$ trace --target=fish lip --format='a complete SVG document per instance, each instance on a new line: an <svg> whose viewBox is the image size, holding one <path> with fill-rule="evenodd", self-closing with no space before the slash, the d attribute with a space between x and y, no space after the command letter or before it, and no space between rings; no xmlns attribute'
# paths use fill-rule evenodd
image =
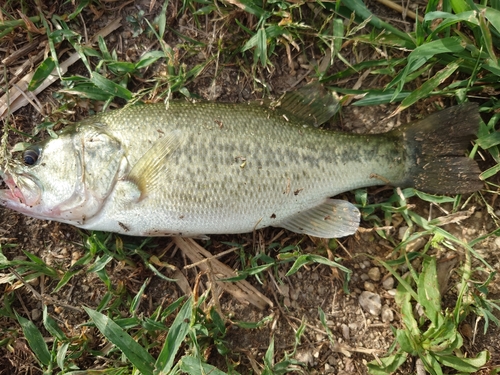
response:
<svg viewBox="0 0 500 375"><path fill-rule="evenodd" d="M34 206L38 205L41 199L41 187L38 180L29 174L23 173L10 173L0 171L0 177L8 189L0 189L0 203L5 206L11 206L31 208ZM18 186L25 187L24 190Z"/></svg>

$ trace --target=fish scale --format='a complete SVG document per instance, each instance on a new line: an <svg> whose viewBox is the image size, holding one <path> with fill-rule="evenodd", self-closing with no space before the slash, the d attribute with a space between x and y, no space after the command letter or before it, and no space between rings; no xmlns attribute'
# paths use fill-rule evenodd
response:
<svg viewBox="0 0 500 375"><path fill-rule="evenodd" d="M33 147L41 152L35 165L16 163L1 173L10 189L0 191L0 204L35 217L62 221L84 228L147 236L176 235L202 237L207 234L247 232L272 225L319 237L335 237L353 234L359 225L359 210L349 202L330 198L344 191L373 185L413 186L434 193L458 193L478 190L481 186L477 164L464 156L464 151L477 129L479 122L476 105L457 106L391 132L378 135L356 135L323 130L313 125L331 117L338 107L332 96L320 88L307 87L288 94L275 106L178 101L130 106L120 110L100 114L67 128L59 136ZM67 181L75 169L80 172L75 181ZM50 192L57 185L59 190ZM448 142L451 146L441 147Z"/></svg>

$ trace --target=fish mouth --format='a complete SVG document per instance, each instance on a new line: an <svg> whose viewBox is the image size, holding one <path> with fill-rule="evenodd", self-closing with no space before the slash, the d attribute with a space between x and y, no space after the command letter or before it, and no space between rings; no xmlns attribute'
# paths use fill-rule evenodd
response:
<svg viewBox="0 0 500 375"><path fill-rule="evenodd" d="M39 204L41 197L41 189L37 181L33 177L26 174L12 174L0 171L0 205L2 205L20 211L24 212Z"/></svg>

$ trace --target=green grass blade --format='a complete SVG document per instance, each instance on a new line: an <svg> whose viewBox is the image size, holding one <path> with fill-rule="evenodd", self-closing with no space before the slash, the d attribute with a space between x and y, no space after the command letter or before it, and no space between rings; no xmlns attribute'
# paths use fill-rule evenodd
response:
<svg viewBox="0 0 500 375"><path fill-rule="evenodd" d="M66 341L67 339L66 335L64 333L60 328L55 320L49 314L48 316L47 306L44 306L43 311L43 323L45 328L52 336L56 338L60 341Z"/></svg>
<svg viewBox="0 0 500 375"><path fill-rule="evenodd" d="M69 15L68 16L68 20L71 20L78 16L85 7L89 5L90 0L82 0L80 1L79 1L76 9Z"/></svg>
<svg viewBox="0 0 500 375"><path fill-rule="evenodd" d="M235 4L242 9L247 12L255 16L260 19L265 19L269 17L270 15L269 13L265 11L256 4L259 2L255 2L250 0L237 0L239 1Z"/></svg>
<svg viewBox="0 0 500 375"><path fill-rule="evenodd" d="M398 284L397 289L395 300L400 307L402 316L402 321L404 324L404 331L407 338L411 337L411 338L419 340L420 336L420 331L416 320L413 314L413 307L411 303L411 298L414 297L415 292L407 287L403 286L403 284ZM414 355L415 348L413 344L412 340L408 339L405 351ZM399 344L404 344L406 339L402 339L402 342ZM407 282L409 278L405 278L405 282ZM418 295L416 299L418 302ZM411 291L411 293L407 292Z"/></svg>
<svg viewBox="0 0 500 375"><path fill-rule="evenodd" d="M461 0L452 0L449 2L454 12L458 14L461 13L471 10L471 8L467 1Z"/></svg>
<svg viewBox="0 0 500 375"><path fill-rule="evenodd" d="M58 348L56 358L56 362L60 369L64 371L65 367L65 360L66 356L70 343L71 342L65 342Z"/></svg>
<svg viewBox="0 0 500 375"><path fill-rule="evenodd" d="M488 22L483 14L479 14L479 27L481 31L482 37L481 42L482 40L482 45L486 50L488 52L489 58L496 66L497 64L497 60L493 44L492 35L489 26Z"/></svg>
<svg viewBox="0 0 500 375"><path fill-rule="evenodd" d="M165 30L167 22L166 21L166 13L169 0L164 0L164 2L162 6L162 9L158 17L158 30L159 36L162 40L164 38Z"/></svg>
<svg viewBox="0 0 500 375"><path fill-rule="evenodd" d="M364 20L368 20L371 25L377 28L388 31L394 34L408 42L413 42L413 41L409 34L403 32L391 25L383 21L379 18L374 15L366 6L363 1L359 0L345 0L341 2L359 17Z"/></svg>
<svg viewBox="0 0 500 375"><path fill-rule="evenodd" d="M92 72L91 78L91 82L104 91L108 93L113 96L117 96L123 99L127 100L131 100L133 95L129 90L123 87L108 79L96 72Z"/></svg>
<svg viewBox="0 0 500 375"><path fill-rule="evenodd" d="M424 20L427 22L433 21L437 19L441 19L442 21L433 31L428 37L427 40L432 40L436 38L440 33L449 28L453 25L460 22L468 22L474 25L479 25L479 22L476 16L478 14L473 11L468 11L457 14L455 14L439 11L434 11L426 14Z"/></svg>
<svg viewBox="0 0 500 375"><path fill-rule="evenodd" d="M211 365L206 363L201 362L200 359L192 356L184 356L180 362L180 369L186 373L192 375L227 375L227 373L222 371Z"/></svg>
<svg viewBox="0 0 500 375"><path fill-rule="evenodd" d="M34 74L29 84L28 89L29 91L33 91L39 87L52 72L56 66L55 62L52 57L49 56L39 65Z"/></svg>
<svg viewBox="0 0 500 375"><path fill-rule="evenodd" d="M400 105L397 110L399 112L409 107L418 101L428 97L433 90L437 88L440 84L452 75L460 66L461 60L458 60L449 64L444 68L438 72L431 78L424 83L420 88L414 91L404 99Z"/></svg>
<svg viewBox="0 0 500 375"><path fill-rule="evenodd" d="M480 179L482 180L486 180L491 177L495 176L496 174L500 172L500 164L498 164L486 170L480 174Z"/></svg>
<svg viewBox="0 0 500 375"><path fill-rule="evenodd" d="M290 269L286 274L287 277L296 273L299 269L305 265L312 263L318 263L337 268L344 272L348 275L350 275L352 271L338 263L330 260L322 256L311 254L305 254L299 256L294 263Z"/></svg>
<svg viewBox="0 0 500 375"><path fill-rule="evenodd" d="M407 91L403 91L395 96L394 95L395 90L388 90L384 91L376 91L370 92L361 99L351 104L357 106L369 106L376 105L387 104L391 102L398 102L403 100L409 96L413 92Z"/></svg>
<svg viewBox="0 0 500 375"><path fill-rule="evenodd" d="M474 358L460 358L454 355L450 355L442 357L437 357L438 361L444 365L452 368L463 373L470 373L479 371L481 367L485 365L490 358L489 352L485 350L481 352Z"/></svg>
<svg viewBox="0 0 500 375"><path fill-rule="evenodd" d="M48 366L51 362L51 356L47 346L42 335L36 326L29 320L21 316L16 312L15 313L18 321L28 342L31 349L37 358L44 366Z"/></svg>
<svg viewBox="0 0 500 375"><path fill-rule="evenodd" d="M129 312L134 316L135 316L137 309L138 309L146 288L150 281L150 278L147 278L136 295L134 297L130 306Z"/></svg>
<svg viewBox="0 0 500 375"><path fill-rule="evenodd" d="M492 8L493 7L485 7L482 5L477 4L479 5L476 6L480 9L484 11L484 15L486 18L496 30L496 31L500 33L500 10Z"/></svg>
<svg viewBox="0 0 500 375"><path fill-rule="evenodd" d="M192 296L184 304L175 318L169 331L164 345L155 365L157 373L168 373L172 367L176 355L190 328L191 317L193 306Z"/></svg>
<svg viewBox="0 0 500 375"><path fill-rule="evenodd" d="M488 149L489 148L500 144L500 134L499 132L495 132L485 135L484 137L480 137L477 141L478 145L484 149Z"/></svg>
<svg viewBox="0 0 500 375"><path fill-rule="evenodd" d="M385 375L390 374L394 372L406 361L408 353L397 353L397 354L382 358L379 358L380 365L376 360L370 361L367 365L370 374L375 375Z"/></svg>
<svg viewBox="0 0 500 375"><path fill-rule="evenodd" d="M113 344L120 349L128 360L144 375L153 375L154 369L154 358L124 330L111 319L105 315L89 308L83 307L101 333Z"/></svg>
<svg viewBox="0 0 500 375"><path fill-rule="evenodd" d="M407 76L421 67L430 59L436 55L441 53L450 54L454 54L462 52L465 48L460 38L456 37L449 37L427 43L418 47L409 54L408 58L408 62L406 66L387 86L389 88L395 86L397 87L394 94L394 98L401 92L406 81Z"/></svg>
<svg viewBox="0 0 500 375"><path fill-rule="evenodd" d="M150 51L141 56L140 60L135 64L135 69L141 69L146 67L152 64L161 58L166 58L164 52L160 51Z"/></svg>
<svg viewBox="0 0 500 375"><path fill-rule="evenodd" d="M418 291L418 301L424 309L426 315L435 326L440 326L441 296L440 297L439 287L437 279L436 262L436 257L426 257L424 259L422 267L422 271L419 275L417 293Z"/></svg>
<svg viewBox="0 0 500 375"><path fill-rule="evenodd" d="M84 83L73 86L72 88L60 90L61 93L64 93L78 96L82 98L90 99L98 101L105 101L109 98L109 94L97 87L91 83Z"/></svg>

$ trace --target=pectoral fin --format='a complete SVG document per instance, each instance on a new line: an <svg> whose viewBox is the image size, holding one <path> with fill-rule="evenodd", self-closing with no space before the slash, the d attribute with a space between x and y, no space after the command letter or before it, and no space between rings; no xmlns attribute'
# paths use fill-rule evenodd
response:
<svg viewBox="0 0 500 375"><path fill-rule="evenodd" d="M327 238L334 238L343 237L355 233L359 226L360 216L360 212L354 205L346 201L333 199L329 199L320 205L308 210L295 215L280 223L279 226L297 233L302 233L316 237Z"/></svg>
<svg viewBox="0 0 500 375"><path fill-rule="evenodd" d="M163 180L167 178L169 165L168 160L171 155L182 145L183 139L181 131L174 131L155 141L153 145L137 162L133 167L125 179L135 184L141 193L139 200L142 199L154 190L159 187Z"/></svg>

